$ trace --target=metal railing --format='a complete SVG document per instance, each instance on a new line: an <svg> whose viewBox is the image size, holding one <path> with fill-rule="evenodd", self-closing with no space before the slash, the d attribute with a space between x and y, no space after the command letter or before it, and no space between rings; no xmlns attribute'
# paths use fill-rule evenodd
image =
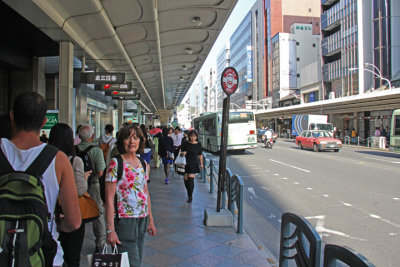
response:
<svg viewBox="0 0 400 267"><path fill-rule="evenodd" d="M322 247L323 243L321 238L317 232L309 222L304 218L293 213L285 213L282 214L279 262L280 267L294 266L305 267L329 267L342 266L338 263L341 262L353 267L373 267L374 265L368 261L365 257L348 248L335 245L328 244L324 246L324 254L322 254Z"/></svg>
<svg viewBox="0 0 400 267"><path fill-rule="evenodd" d="M368 137L365 139L362 138L358 136L359 137L354 137L346 136L342 139L341 139L344 145L351 145L364 146L372 148L378 148L380 147L379 142L379 138L381 137ZM384 143L385 143L385 147L387 147L387 140L385 140Z"/></svg>
<svg viewBox="0 0 400 267"><path fill-rule="evenodd" d="M229 168L226 168L225 182L223 186L221 201L221 208L225 210L227 202L228 206L228 210L230 210L234 218L237 212L237 233L243 233L243 211L244 191L243 193L244 184L242 180L239 175L232 175L232 174ZM204 168L201 173L201 178L205 184L207 182L207 178L209 178L210 188L210 192L211 194L215 192L215 187L218 186L218 170L213 160L207 160L206 156L203 152L203 158Z"/></svg>

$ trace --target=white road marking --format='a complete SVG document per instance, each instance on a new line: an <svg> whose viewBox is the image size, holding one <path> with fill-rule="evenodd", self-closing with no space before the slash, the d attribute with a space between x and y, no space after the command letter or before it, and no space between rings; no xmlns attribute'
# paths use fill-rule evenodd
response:
<svg viewBox="0 0 400 267"><path fill-rule="evenodd" d="M400 161L394 161L386 160L378 158L368 157L363 157L367 159L371 159L373 160L387 162L396 164L400 164Z"/></svg>
<svg viewBox="0 0 400 267"><path fill-rule="evenodd" d="M326 217L325 215L317 215L319 216L314 216L306 217L306 219L316 219L317 221L315 229L321 236L323 236L325 232L325 236L329 236L329 234L332 234L349 238L349 239L353 239L362 241L366 241L366 239L359 238L355 237L353 237L342 232L330 229L324 228L325 221L324 223L324 221Z"/></svg>
<svg viewBox="0 0 400 267"><path fill-rule="evenodd" d="M311 171L300 168L286 163L278 161L271 159L269 160L286 166L300 170L308 173L311 172Z"/></svg>
<svg viewBox="0 0 400 267"><path fill-rule="evenodd" d="M255 191L253 187L248 187L248 192L255 198L257 198Z"/></svg>
<svg viewBox="0 0 400 267"><path fill-rule="evenodd" d="M238 175L242 178L249 178L251 176L246 176Z"/></svg>
<svg viewBox="0 0 400 267"><path fill-rule="evenodd" d="M373 218L380 219L381 217L377 215L373 214L368 215Z"/></svg>
<svg viewBox="0 0 400 267"><path fill-rule="evenodd" d="M328 198L330 196L326 194L325 194L322 196Z"/></svg>
<svg viewBox="0 0 400 267"><path fill-rule="evenodd" d="M257 167L257 165L251 164L252 165L247 165L250 167Z"/></svg>
<svg viewBox="0 0 400 267"><path fill-rule="evenodd" d="M271 219L277 217L273 214L270 214L268 218Z"/></svg>
<svg viewBox="0 0 400 267"><path fill-rule="evenodd" d="M279 174L272 174L275 176L279 176Z"/></svg>
<svg viewBox="0 0 400 267"><path fill-rule="evenodd" d="M294 182L295 186L296 185L300 184L298 182Z"/></svg>
<svg viewBox="0 0 400 267"><path fill-rule="evenodd" d="M308 187L310 188L305 188L308 190L312 190L312 188Z"/></svg>
<svg viewBox="0 0 400 267"><path fill-rule="evenodd" d="M259 177L261 175L255 174L250 176L254 177Z"/></svg>
<svg viewBox="0 0 400 267"><path fill-rule="evenodd" d="M264 186L262 186L262 190L263 188L264 190L269 191L270 189Z"/></svg>
<svg viewBox="0 0 400 267"><path fill-rule="evenodd" d="M343 202L341 203L344 205L350 207L352 207L352 204L347 203Z"/></svg>
<svg viewBox="0 0 400 267"><path fill-rule="evenodd" d="M400 199L398 198L393 198L391 199L400 201Z"/></svg>

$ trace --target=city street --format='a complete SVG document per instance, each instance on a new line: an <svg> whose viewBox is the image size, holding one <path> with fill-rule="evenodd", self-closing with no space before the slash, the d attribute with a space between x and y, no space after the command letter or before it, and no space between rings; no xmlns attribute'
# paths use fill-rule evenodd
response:
<svg viewBox="0 0 400 267"><path fill-rule="evenodd" d="M248 150L243 154L229 154L227 164L233 174L239 174L243 179L245 186L245 208L244 225L246 230L256 243L267 248L277 257L279 253L280 218L283 212L293 212L308 219L322 237L324 242L349 247L364 255L367 259L377 266L397 266L400 259L398 248L400 244L400 154L353 147L344 147L339 153L329 152L323 152L317 153L305 150L299 150L294 143L279 140L272 149L262 148L260 143L258 149ZM210 157L217 158L216 154Z"/></svg>

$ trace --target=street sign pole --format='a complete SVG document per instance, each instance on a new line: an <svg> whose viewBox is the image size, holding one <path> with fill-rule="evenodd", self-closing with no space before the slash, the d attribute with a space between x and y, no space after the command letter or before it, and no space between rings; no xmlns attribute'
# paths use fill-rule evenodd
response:
<svg viewBox="0 0 400 267"><path fill-rule="evenodd" d="M239 80L237 71L233 67L228 67L222 72L221 79L221 85L223 90L227 96L223 102L223 112L221 128L221 138L220 157L219 162L218 183L217 206L216 212L220 212L221 206L221 201L222 195L225 191L226 162L227 153L228 137L228 127L230 103L230 95L234 93L238 89Z"/></svg>
<svg viewBox="0 0 400 267"><path fill-rule="evenodd" d="M221 129L221 139L220 158L219 162L218 183L217 206L217 212L220 212L222 195L225 191L225 185L224 187L225 182L226 168L227 146L228 132L228 123L229 113L230 99L230 95L226 95L228 96L223 100L223 109Z"/></svg>

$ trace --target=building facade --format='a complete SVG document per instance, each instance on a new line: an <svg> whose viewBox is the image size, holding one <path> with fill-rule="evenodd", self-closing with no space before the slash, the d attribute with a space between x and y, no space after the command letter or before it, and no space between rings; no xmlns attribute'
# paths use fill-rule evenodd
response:
<svg viewBox="0 0 400 267"><path fill-rule="evenodd" d="M226 96L222 89L220 80L218 80L218 77L221 77L223 70L230 65L230 45L228 42L221 50L218 54L217 57L217 63L216 61L217 67L216 74L217 80L215 86L216 84L217 104L217 110L222 110L223 106L222 107L223 100Z"/></svg>

